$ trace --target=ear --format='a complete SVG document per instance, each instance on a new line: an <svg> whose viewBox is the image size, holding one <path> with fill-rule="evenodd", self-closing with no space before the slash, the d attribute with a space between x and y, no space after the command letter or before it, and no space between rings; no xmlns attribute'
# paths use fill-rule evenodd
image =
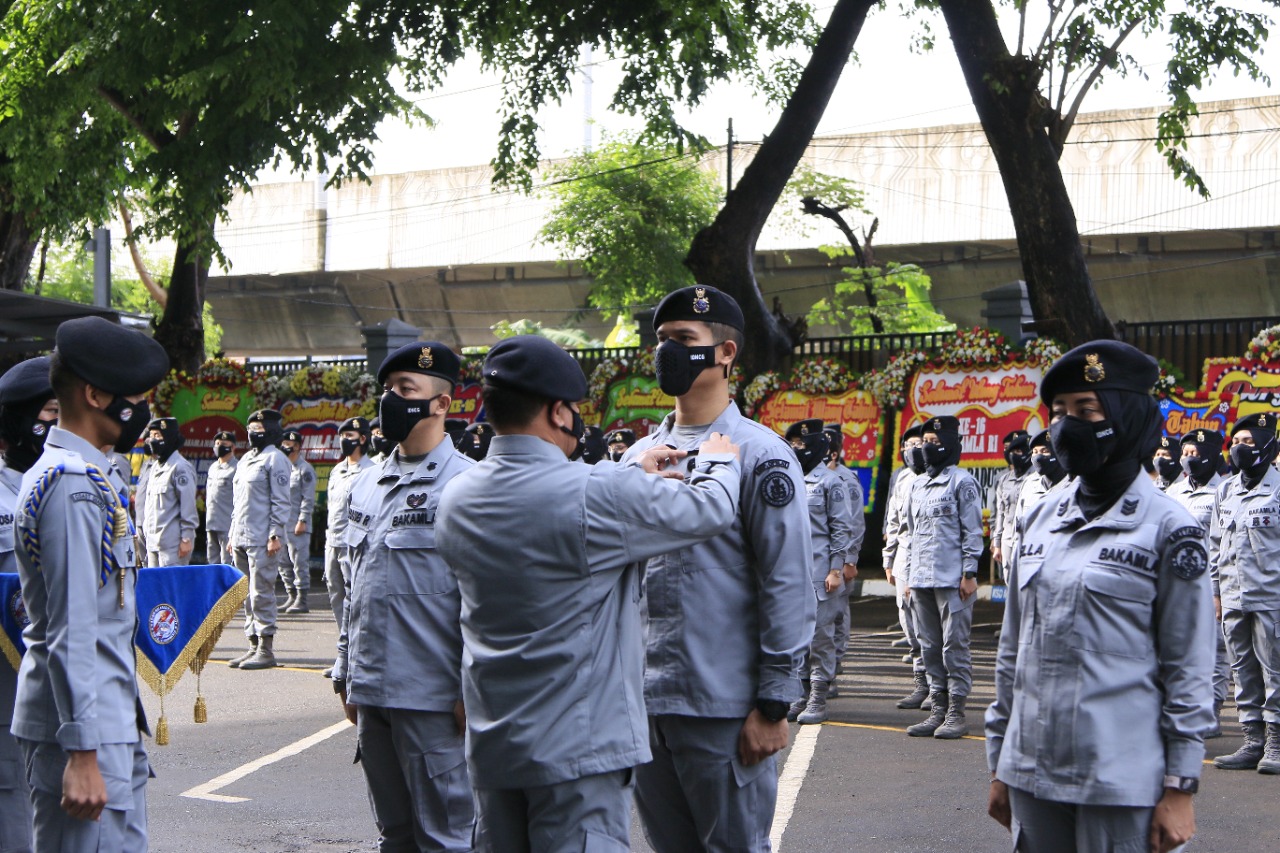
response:
<svg viewBox="0 0 1280 853"><path fill-rule="evenodd" d="M434 414L445 415L446 417L449 413L452 400L452 396L448 394L442 394L436 398L437 409Z"/></svg>
<svg viewBox="0 0 1280 853"><path fill-rule="evenodd" d="M727 366L732 364L736 361L736 357L738 353L738 347L735 341L731 340L726 340L721 343L721 353L717 358L717 364L721 364Z"/></svg>
<svg viewBox="0 0 1280 853"><path fill-rule="evenodd" d="M102 410L109 406L113 396L92 385L85 383L82 387L83 400L89 408Z"/></svg>

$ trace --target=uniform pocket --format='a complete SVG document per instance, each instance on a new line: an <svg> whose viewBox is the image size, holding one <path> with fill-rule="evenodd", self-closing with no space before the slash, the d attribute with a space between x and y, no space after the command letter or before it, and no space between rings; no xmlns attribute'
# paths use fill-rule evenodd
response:
<svg viewBox="0 0 1280 853"><path fill-rule="evenodd" d="M435 549L435 528L407 528L390 532L385 541L388 551L387 590L389 594L438 595L453 591L457 586L456 578L443 559Z"/></svg>
<svg viewBox="0 0 1280 853"><path fill-rule="evenodd" d="M1156 596L1154 579L1133 575L1125 575L1097 569L1086 569L1083 576L1082 600L1074 634L1076 648L1130 658L1142 659L1150 656L1153 649L1150 627L1152 620L1152 605Z"/></svg>
<svg viewBox="0 0 1280 853"><path fill-rule="evenodd" d="M475 821L474 806L462 739L458 738L456 743L443 744L426 750L418 758L418 768L411 780L415 802L424 804L432 825L448 828L450 834L460 837L469 836Z"/></svg>

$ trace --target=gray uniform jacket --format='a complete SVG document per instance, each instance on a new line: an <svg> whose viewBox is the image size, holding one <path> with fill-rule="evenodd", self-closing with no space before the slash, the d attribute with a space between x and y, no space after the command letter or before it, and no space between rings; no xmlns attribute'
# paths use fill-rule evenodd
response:
<svg viewBox="0 0 1280 853"><path fill-rule="evenodd" d="M15 550L14 525L18 495L21 487L22 474L8 467L3 460L0 460L0 573L12 573L17 571Z"/></svg>
<svg viewBox="0 0 1280 853"><path fill-rule="evenodd" d="M233 512L234 490L234 477L239 460L232 454L227 463L217 459L207 470L205 490L206 530L225 534L230 530Z"/></svg>
<svg viewBox="0 0 1280 853"><path fill-rule="evenodd" d="M1023 484L1031 473L1026 473L1018 477L1012 468L1008 468L999 475L993 489L994 493L993 508L989 524L992 550L1012 542L1012 536L1016 523L1016 512L1017 500ZM1007 554L1004 561L1008 562L1010 558Z"/></svg>
<svg viewBox="0 0 1280 853"><path fill-rule="evenodd" d="M326 537L326 546L332 548L341 548L344 543L344 536L347 526L347 518L346 499L355 480L362 471L374 466L375 462L369 456L362 456L354 466L345 457L330 470L326 491L327 518Z"/></svg>
<svg viewBox="0 0 1280 853"><path fill-rule="evenodd" d="M1225 479L1217 489L1209 534L1211 565L1214 595L1221 596L1223 609L1248 612L1280 610L1280 472L1269 466L1262 480L1252 491L1245 488L1238 474Z"/></svg>
<svg viewBox="0 0 1280 853"><path fill-rule="evenodd" d="M317 485L314 467L300 454L298 462L292 466L290 477L290 504L293 515L288 526L288 531L292 536L295 523L300 522L310 531L316 498Z"/></svg>
<svg viewBox="0 0 1280 853"><path fill-rule="evenodd" d="M940 588L959 587L964 572L975 572L983 548L981 491L972 475L957 466L950 466L934 476L925 473L914 480L905 498L903 513L911 546L908 559L909 585L914 588Z"/></svg>
<svg viewBox="0 0 1280 853"><path fill-rule="evenodd" d="M144 495L142 531L148 550L178 552L180 539L194 540L198 521L195 498L196 490L196 476L193 466L176 450L164 462L156 461L151 465Z"/></svg>
<svg viewBox="0 0 1280 853"><path fill-rule="evenodd" d="M65 750L95 750L101 744L138 742L142 716L135 676L136 566L133 538L126 532L114 538L112 572L104 583L101 578L103 529L126 486L113 472L105 475L117 497L110 504L86 474L87 465L107 473L109 464L100 451L78 436L56 427L49 434L43 455L24 476L17 521L19 537L29 530L39 539L39 565L34 564L25 547L18 550L19 573L29 622L22 637L28 649L21 664L12 728L15 737L60 745ZM27 499L46 471L60 465L64 470L44 493L35 516L26 512ZM127 568L121 587L120 566Z"/></svg>
<svg viewBox="0 0 1280 853"><path fill-rule="evenodd" d="M456 574L462 595L463 691L468 720L467 750L474 785L489 788L517 788L547 785L644 764L651 756L642 681L643 637L640 621L640 564L657 553L707 538L726 529L736 518L740 466L728 455L700 458L687 484L657 477L636 468L603 461L593 466L570 463L558 448L534 436L495 436L486 459L450 481L441 500L436 523L436 545Z"/></svg>
<svg viewBox="0 0 1280 853"><path fill-rule="evenodd" d="M840 588L828 594L825 587L825 580L830 571L840 572L849 558L848 554L853 543L853 513L847 487L835 472L819 464L804 477L812 546L812 579L817 598L822 601L839 594Z"/></svg>
<svg viewBox="0 0 1280 853"><path fill-rule="evenodd" d="M988 764L1002 781L1045 800L1094 805L1151 807L1161 798L1164 775L1199 778L1204 754L1202 735L1212 726L1213 616L1203 530L1182 507L1160 493L1147 477L1140 474L1111 509L1087 524L1077 504L1078 483L1038 503L1027 515L1013 569L996 664L996 699L986 714Z"/></svg>
<svg viewBox="0 0 1280 853"><path fill-rule="evenodd" d="M345 536L352 568L351 586L343 628L346 642L340 642L333 678L347 681L348 701L357 705L450 713L461 696L460 676L462 649L458 580L437 549L436 523L441 494L449 481L475 463L457 452L446 436L410 474L401 474L397 452L377 467L367 466L346 495L349 521Z"/></svg>
<svg viewBox="0 0 1280 853"><path fill-rule="evenodd" d="M799 669L813 637L816 620L816 600L811 592L812 550L803 477L792 449L771 429L744 417L731 401L705 432L679 449L694 449L711 432L722 432L740 447L742 468L738 516L728 530L713 539L688 546L672 541L672 550L648 561L643 604L647 635L645 696L650 714L745 719L760 698L791 702L801 696ZM625 462L655 445L677 444L673 412L656 430L629 449Z"/></svg>
<svg viewBox="0 0 1280 853"><path fill-rule="evenodd" d="M1222 476L1215 473L1207 483L1198 487L1193 487L1190 478L1182 478L1164 492L1189 511L1193 517L1207 532L1210 528L1217 491L1223 480Z"/></svg>
<svg viewBox="0 0 1280 853"><path fill-rule="evenodd" d="M130 505L130 511L135 520L136 524L140 529L144 521L146 498L151 472L155 464L155 458L147 455L143 458L134 492L133 499ZM127 484L131 478L131 468L115 457L120 457L122 454L108 454L107 458L121 475Z"/></svg>
<svg viewBox="0 0 1280 853"><path fill-rule="evenodd" d="M908 564L909 566L910 538L907 532L907 521L904 511L907 497L914 482L919 476L908 468L902 468L900 474L891 481L892 487L886 507L884 527L885 535L885 544L883 550L883 567L891 570L896 581L903 584L909 581Z"/></svg>
<svg viewBox="0 0 1280 853"><path fill-rule="evenodd" d="M865 501L861 482L856 474L846 466L839 464L833 471L846 486L853 529L850 546L846 555L846 562L856 564L865 535L866 525Z"/></svg>
<svg viewBox="0 0 1280 853"><path fill-rule="evenodd" d="M287 457L277 447L269 446L263 450L251 449L240 460L233 479L234 489L233 513L229 539L232 546L242 548L267 546L270 535L278 536L283 541L287 532L291 532L293 518L290 503L290 481L292 466Z"/></svg>

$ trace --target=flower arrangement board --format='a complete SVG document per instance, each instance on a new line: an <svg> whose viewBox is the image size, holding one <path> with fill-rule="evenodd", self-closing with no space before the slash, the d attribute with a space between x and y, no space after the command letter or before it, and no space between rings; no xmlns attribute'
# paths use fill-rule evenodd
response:
<svg viewBox="0 0 1280 853"><path fill-rule="evenodd" d="M647 435L674 408L675 400L660 389L656 378L635 374L631 374L609 385L599 406L595 411L597 425L607 432L614 429L627 428L634 430L637 436Z"/></svg>
<svg viewBox="0 0 1280 853"><path fill-rule="evenodd" d="M1230 393L1202 392L1173 394L1159 400L1160 411L1163 417L1162 431L1165 435L1178 438L1198 429L1204 429L1225 433L1239 415L1234 395Z"/></svg>
<svg viewBox="0 0 1280 853"><path fill-rule="evenodd" d="M1265 361L1245 358L1206 359L1203 382L1200 395L1209 398L1230 399L1236 409L1231 420L1261 412L1280 409L1280 360Z"/></svg>

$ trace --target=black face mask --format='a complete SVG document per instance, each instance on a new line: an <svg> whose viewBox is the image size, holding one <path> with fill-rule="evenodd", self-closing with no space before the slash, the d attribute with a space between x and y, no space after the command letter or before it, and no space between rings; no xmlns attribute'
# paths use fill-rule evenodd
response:
<svg viewBox="0 0 1280 853"><path fill-rule="evenodd" d="M352 456L361 445L358 439L342 438L340 441L340 451L344 459Z"/></svg>
<svg viewBox="0 0 1280 853"><path fill-rule="evenodd" d="M1231 447L1230 456L1233 463L1243 476L1252 479L1260 479L1270 461L1268 452L1269 448L1243 444L1236 444Z"/></svg>
<svg viewBox="0 0 1280 853"><path fill-rule="evenodd" d="M1114 428L1109 420L1089 421L1067 415L1050 426L1050 441L1063 469L1069 474L1077 476L1087 476L1101 469L1117 446L1118 437Z"/></svg>
<svg viewBox="0 0 1280 853"><path fill-rule="evenodd" d="M1155 468L1160 478L1168 482L1176 480L1182 470L1178 460L1164 457L1155 457L1154 462Z"/></svg>
<svg viewBox="0 0 1280 853"><path fill-rule="evenodd" d="M672 397L678 397L687 393L698 376L702 371L715 366L716 345L691 347L686 346L674 340L667 340L660 344L655 351L655 368L659 385L662 391Z"/></svg>
<svg viewBox="0 0 1280 853"><path fill-rule="evenodd" d="M371 435L370 440L370 445L374 453L384 455L389 453L393 445L384 435Z"/></svg>
<svg viewBox="0 0 1280 853"><path fill-rule="evenodd" d="M569 429L563 426L559 426L560 431L574 438L575 442L574 449L569 456L570 461L575 461L582 457L585 450L585 439L586 427L580 413L571 409L573 416L572 426Z"/></svg>
<svg viewBox="0 0 1280 853"><path fill-rule="evenodd" d="M1180 467L1192 481L1202 485L1208 482L1218 470L1218 460L1211 458L1190 457L1184 456L1180 460Z"/></svg>
<svg viewBox="0 0 1280 853"><path fill-rule="evenodd" d="M927 465L925 453L923 446L917 446L904 450L904 456L907 466L917 475L925 473Z"/></svg>
<svg viewBox="0 0 1280 853"><path fill-rule="evenodd" d="M263 450L271 444L268 434L264 431L248 431L248 440L251 447L257 450Z"/></svg>
<svg viewBox="0 0 1280 853"><path fill-rule="evenodd" d="M149 407L145 399L137 403L133 403L118 394L104 410L105 414L120 425L121 432L112 448L119 453L127 453L134 447L146 428L147 424L151 419Z"/></svg>
<svg viewBox="0 0 1280 853"><path fill-rule="evenodd" d="M827 448L827 441L822 434L802 437L803 447L798 448L793 446L793 451L797 456L803 472L807 475L823 461Z"/></svg>
<svg viewBox="0 0 1280 853"><path fill-rule="evenodd" d="M607 457L611 461L616 462L620 462L625 454L626 450L618 451L610 450Z"/></svg>
<svg viewBox="0 0 1280 853"><path fill-rule="evenodd" d="M6 412L5 435L13 436L13 440L9 441L4 452L4 458L8 466L19 472L25 472L37 461L43 451L49 429L57 424L57 420L44 420L26 415L15 416L10 412Z"/></svg>
<svg viewBox="0 0 1280 853"><path fill-rule="evenodd" d="M1024 451L1011 451L1006 454L1006 458L1013 470L1016 476L1020 477L1027 473L1031 465L1031 459Z"/></svg>
<svg viewBox="0 0 1280 853"><path fill-rule="evenodd" d="M430 410L432 403L442 395L436 395L424 400L407 399L388 389L383 395L380 401L379 412L383 436L390 445L394 446L407 439L414 428L419 422L432 416Z"/></svg>
<svg viewBox="0 0 1280 853"><path fill-rule="evenodd" d="M940 444L935 444L926 442L922 447L926 469L931 468L936 469L940 468L950 455L946 447Z"/></svg>
<svg viewBox="0 0 1280 853"><path fill-rule="evenodd" d="M1049 454L1032 454L1031 459L1031 467L1035 473L1048 478L1051 482L1056 483L1066 474L1056 456Z"/></svg>
<svg viewBox="0 0 1280 853"><path fill-rule="evenodd" d="M163 439L148 439L145 443L145 447L148 454L163 462L170 454L168 447L168 443Z"/></svg>
<svg viewBox="0 0 1280 853"><path fill-rule="evenodd" d="M221 459L229 455L233 452L233 445L224 443L219 443L215 445L215 453L217 458Z"/></svg>

